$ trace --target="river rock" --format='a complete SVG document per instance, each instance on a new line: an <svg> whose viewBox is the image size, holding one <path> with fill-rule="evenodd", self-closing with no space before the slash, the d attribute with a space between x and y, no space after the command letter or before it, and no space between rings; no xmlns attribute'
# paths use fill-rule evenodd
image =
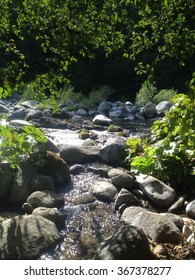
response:
<svg viewBox="0 0 195 280"><path fill-rule="evenodd" d="M84 163L88 162L97 161L100 148L95 146L86 146L88 147L83 146L69 145L64 145L60 152L60 156L68 163L72 164L77 163Z"/></svg>
<svg viewBox="0 0 195 280"><path fill-rule="evenodd" d="M118 192L117 188L111 183L107 181L94 181L89 183L90 192L99 200L105 202L114 202L116 196Z"/></svg>
<svg viewBox="0 0 195 280"><path fill-rule="evenodd" d="M187 204L186 209L186 213L188 217L195 219L195 200L191 201L191 202Z"/></svg>
<svg viewBox="0 0 195 280"><path fill-rule="evenodd" d="M146 236L142 230L136 227L132 226L124 225L118 231L107 238L103 241L97 251L95 259L98 260L149 260L155 258L150 250L149 242Z"/></svg>
<svg viewBox="0 0 195 280"><path fill-rule="evenodd" d="M44 175L51 177L53 180L55 188L56 187L66 186L70 183L71 179L69 167L64 159L51 151L47 151L46 153L40 155L44 163L42 167L39 167L39 172Z"/></svg>
<svg viewBox="0 0 195 280"><path fill-rule="evenodd" d="M44 207L50 208L61 207L64 205L64 197L52 191L44 190L46 191L38 191L34 192L27 198L26 202L30 204L33 208Z"/></svg>
<svg viewBox="0 0 195 280"><path fill-rule="evenodd" d="M25 120L26 117L28 113L28 110L24 108L21 108L17 110L12 113L8 116L7 121L9 122L13 120Z"/></svg>
<svg viewBox="0 0 195 280"><path fill-rule="evenodd" d="M99 114L108 115L111 108L111 106L110 102L104 101L100 103L98 107L97 111Z"/></svg>
<svg viewBox="0 0 195 280"><path fill-rule="evenodd" d="M37 105L37 102L34 100L26 100L28 101L23 101L20 105L26 108L34 109Z"/></svg>
<svg viewBox="0 0 195 280"><path fill-rule="evenodd" d="M30 126L33 126L33 124L25 120L13 119L15 120L12 120L9 122L10 126L19 127L28 126L26 125Z"/></svg>
<svg viewBox="0 0 195 280"><path fill-rule="evenodd" d="M25 119L27 121L33 120L34 119L38 119L42 117L43 117L43 112L40 110L30 109L32 110L29 110Z"/></svg>
<svg viewBox="0 0 195 280"><path fill-rule="evenodd" d="M77 115L78 115L82 117L84 117L88 116L88 112L84 109L78 109L77 113L76 111Z"/></svg>
<svg viewBox="0 0 195 280"><path fill-rule="evenodd" d="M126 188L124 189L130 190L132 189L135 183L134 177L126 171L120 170L122 169L113 168L108 172L108 176L110 177L113 184L114 185L120 190L122 188Z"/></svg>
<svg viewBox="0 0 195 280"><path fill-rule="evenodd" d="M25 160L20 166L20 167L15 174L10 190L8 198L8 204L12 206L15 206L20 205L25 202L26 199L31 192L32 191L32 187L31 182L37 175L37 171L35 167L33 166L32 165L29 160Z"/></svg>
<svg viewBox="0 0 195 280"><path fill-rule="evenodd" d="M144 107L142 111L142 113L144 116L144 117L149 119L153 118L157 116L157 110L155 106L156 105L151 102L148 102Z"/></svg>
<svg viewBox="0 0 195 280"><path fill-rule="evenodd" d="M32 215L26 215L24 216L19 216L12 218L6 220L0 224L0 236L1 234L0 243L0 259L4 260L13 259L34 259L41 255L45 251L54 246L62 239L54 223L40 216Z"/></svg>
<svg viewBox="0 0 195 280"><path fill-rule="evenodd" d="M174 104L168 101L162 101L156 106L157 114L160 116L164 116L166 111L168 111L173 105Z"/></svg>
<svg viewBox="0 0 195 280"><path fill-rule="evenodd" d="M174 201L175 197L175 191L170 187L165 184L159 180L153 177L148 175L141 174L135 177L141 190L157 205L162 207L166 207L168 206Z"/></svg>
<svg viewBox="0 0 195 280"><path fill-rule="evenodd" d="M10 166L8 163L1 163L0 166L0 204L7 204L7 202L9 194L12 184L14 177L14 171Z"/></svg>
<svg viewBox="0 0 195 280"><path fill-rule="evenodd" d="M166 218L172 222L181 230L182 230L184 223L183 219L178 215L171 213L161 213L161 215L162 215Z"/></svg>
<svg viewBox="0 0 195 280"><path fill-rule="evenodd" d="M132 206L125 209L123 213L122 212L121 220L126 223L140 228L144 231L145 234L149 236L152 240L153 241L157 243L167 243L178 244L182 241L182 236L180 231L173 222L172 222L166 218L161 215L156 213L150 212L140 207L138 207Z"/></svg>
<svg viewBox="0 0 195 280"><path fill-rule="evenodd" d="M182 207L183 208L185 201L186 195L180 197L168 208L168 212L172 213L176 213L180 211L181 211Z"/></svg>
<svg viewBox="0 0 195 280"><path fill-rule="evenodd" d="M0 105L0 113L7 114L9 113L9 109L5 106L1 104Z"/></svg>
<svg viewBox="0 0 195 280"><path fill-rule="evenodd" d="M123 188L122 188L120 192L118 194L116 198L115 203L114 205L116 210L118 210L121 206L125 204L125 208L131 206L136 206L140 205L140 201L130 192L127 190Z"/></svg>
<svg viewBox="0 0 195 280"><path fill-rule="evenodd" d="M112 122L113 121L109 118L103 115L99 114L98 115L94 117L93 122L94 124L98 125L109 126Z"/></svg>
<svg viewBox="0 0 195 280"><path fill-rule="evenodd" d="M100 159L105 163L112 166L120 166L123 164L127 154L126 153L126 145L124 141L120 139L116 138L109 138L104 145L100 150L99 155Z"/></svg>
<svg viewBox="0 0 195 280"><path fill-rule="evenodd" d="M39 208L34 209L32 213L33 215L42 216L42 217L47 219L51 221L55 224L58 229L62 229L64 227L65 223L65 218L61 211L60 211L56 208L51 208L41 207L37 207Z"/></svg>
<svg viewBox="0 0 195 280"><path fill-rule="evenodd" d="M70 173L74 175L80 174L81 173L85 171L85 167L84 169L83 165L79 164L76 164L70 167Z"/></svg>
<svg viewBox="0 0 195 280"><path fill-rule="evenodd" d="M55 188L52 178L48 176L42 175L38 174L40 175L35 176L32 180L31 182L32 188L32 192L37 191L48 190L52 190L52 192Z"/></svg>

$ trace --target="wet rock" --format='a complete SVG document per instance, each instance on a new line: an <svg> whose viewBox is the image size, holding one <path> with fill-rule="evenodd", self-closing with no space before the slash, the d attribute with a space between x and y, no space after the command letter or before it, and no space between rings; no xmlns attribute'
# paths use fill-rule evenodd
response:
<svg viewBox="0 0 195 280"><path fill-rule="evenodd" d="M180 231L173 222L172 222L161 215L156 213L150 212L146 210L139 207L135 207L133 206L125 209L123 213L122 212L121 220L126 223L130 225L132 225L141 228L147 236L148 235L152 240L153 241L159 243L167 243L178 244L182 241L182 236Z"/></svg>
<svg viewBox="0 0 195 280"><path fill-rule="evenodd" d="M99 156L102 161L107 164L113 166L120 166L123 164L127 154L126 153L126 145L124 141L120 139L114 138L109 138L104 145L100 150Z"/></svg>
<svg viewBox="0 0 195 280"><path fill-rule="evenodd" d="M70 173L74 175L80 174L81 173L85 171L85 167L84 169L83 165L79 164L76 164L70 167Z"/></svg>
<svg viewBox="0 0 195 280"><path fill-rule="evenodd" d="M118 188L116 189L126 188L124 189L130 190L132 189L135 183L134 177L126 171L120 170L122 169L113 168L108 172L108 176L110 177L113 184L114 185Z"/></svg>
<svg viewBox="0 0 195 280"><path fill-rule="evenodd" d="M88 147L83 146L69 145L64 145L60 152L60 156L68 163L72 164L77 163L84 163L98 160L99 149L100 149L99 147L91 146L86 146Z"/></svg>
<svg viewBox="0 0 195 280"><path fill-rule="evenodd" d="M175 197L175 191L170 187L165 184L159 180L153 177L148 175L141 174L135 177L138 183L140 189L157 205L162 207L166 207L168 206L174 201Z"/></svg>
<svg viewBox="0 0 195 280"><path fill-rule="evenodd" d="M116 196L118 192L117 188L112 184L110 182L104 181L93 181L95 182L90 182L89 185L90 192L99 200L105 202L114 202Z"/></svg>
<svg viewBox="0 0 195 280"><path fill-rule="evenodd" d="M113 121L109 118L103 115L98 114L100 115L95 116L93 120L93 123L97 125L109 126L112 122Z"/></svg>
<svg viewBox="0 0 195 280"><path fill-rule="evenodd" d="M65 223L65 218L61 211L60 211L56 208L49 208L43 207L39 207L35 209L34 209L32 213L33 215L40 216L47 219L51 221L55 224L58 229L62 229L64 227Z"/></svg>
<svg viewBox="0 0 195 280"><path fill-rule="evenodd" d="M54 223L40 216L30 215L26 215L24 216L19 216L12 218L8 219L0 224L0 230L1 234L0 243L0 259L30 259L34 259L41 255L45 251L54 246L62 239Z"/></svg>
<svg viewBox="0 0 195 280"><path fill-rule="evenodd" d="M150 250L149 242L146 236L142 230L138 228L133 226L129 226L125 225L125 226L121 227L118 231L107 238L103 241L97 251L95 259L104 260L149 260L155 258Z"/></svg>
<svg viewBox="0 0 195 280"><path fill-rule="evenodd" d="M69 184L71 179L69 167L66 162L63 158L50 151L48 151L45 153L40 155L44 163L44 165L43 166L39 168L39 172L44 175L51 177L53 179L54 185L55 187L66 186Z"/></svg>
<svg viewBox="0 0 195 280"><path fill-rule="evenodd" d="M106 166L98 166L100 167L92 166L88 166L87 169L88 172L92 172L92 173L100 175L102 177L108 178L108 173L110 169L109 167L105 165Z"/></svg>
<svg viewBox="0 0 195 280"><path fill-rule="evenodd" d="M140 205L140 201L130 192L127 190L122 188L120 192L118 194L116 198L115 203L114 205L116 210L118 210L121 206L125 204L125 208L131 206L136 206ZM122 211L119 212L122 213ZM123 209L124 211L124 208Z"/></svg>
<svg viewBox="0 0 195 280"><path fill-rule="evenodd" d="M194 219L195 217L195 200L191 201L191 202L187 204L186 208L186 212L187 216Z"/></svg>
<svg viewBox="0 0 195 280"><path fill-rule="evenodd" d="M61 207L64 205L64 197L52 191L47 191L47 190L45 191L38 191L34 192L27 198L26 202L30 204L33 208L44 207L50 208Z"/></svg>

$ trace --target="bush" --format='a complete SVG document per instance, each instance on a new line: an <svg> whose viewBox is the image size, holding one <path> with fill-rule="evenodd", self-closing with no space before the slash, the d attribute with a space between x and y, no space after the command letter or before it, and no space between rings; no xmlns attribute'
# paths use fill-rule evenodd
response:
<svg viewBox="0 0 195 280"><path fill-rule="evenodd" d="M186 187L191 187L191 183L195 178L195 167L194 163L195 159L195 104L193 99L183 94L179 94L173 98L174 106L165 115L162 119L155 122L151 128L151 137L150 142L146 145L146 140L133 143L133 140L128 140L127 144L129 148L129 158L131 169L132 171L146 174L150 174L170 184L175 187L181 186Z"/></svg>
<svg viewBox="0 0 195 280"><path fill-rule="evenodd" d="M173 98L177 93L178 92L173 89L163 89L161 90L160 90L158 94L156 94L153 98L153 102L157 104L161 102L162 101L171 101Z"/></svg>
<svg viewBox="0 0 195 280"><path fill-rule="evenodd" d="M138 93L137 93L135 102L136 104L137 105L142 107L143 106L148 102L152 102L153 100L154 95L157 93L157 88L151 84L150 85L147 81L143 83L141 88Z"/></svg>

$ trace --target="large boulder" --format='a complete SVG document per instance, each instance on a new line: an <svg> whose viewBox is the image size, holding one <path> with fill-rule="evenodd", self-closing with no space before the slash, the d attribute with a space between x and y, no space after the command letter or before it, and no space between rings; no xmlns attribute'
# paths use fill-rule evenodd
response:
<svg viewBox="0 0 195 280"><path fill-rule="evenodd" d="M180 231L175 224L168 219L167 219L163 216L159 214L148 211L139 207L132 206L125 209L123 213L122 212L121 220L127 224L135 226L141 228L147 236L148 235L154 242L161 243L167 243L178 244L182 241L182 236Z"/></svg>
<svg viewBox="0 0 195 280"><path fill-rule="evenodd" d="M113 121L109 118L103 115L99 114L95 116L93 120L93 123L97 125L109 126L112 122Z"/></svg>
<svg viewBox="0 0 195 280"><path fill-rule="evenodd" d="M60 156L68 163L70 164L81 163L96 161L98 160L98 156L100 148L99 147L91 146L84 146L68 145L64 145L60 152Z"/></svg>
<svg viewBox="0 0 195 280"><path fill-rule="evenodd" d="M169 110L173 105L174 104L168 101L162 101L157 105L156 106L157 114L160 116L164 116L166 111L170 111Z"/></svg>
<svg viewBox="0 0 195 280"><path fill-rule="evenodd" d="M137 176L136 175L136 179L140 188L144 194L145 193L156 205L163 207L167 207L168 206L174 201L175 197L175 193L174 189L173 189L164 183L157 179L152 176L141 174Z"/></svg>
<svg viewBox="0 0 195 280"><path fill-rule="evenodd" d="M54 247L61 239L61 237L54 223L40 216L32 215L26 215L24 216L19 216L5 220L0 225L0 259L4 260L13 259L34 259L50 248Z"/></svg>
<svg viewBox="0 0 195 280"><path fill-rule="evenodd" d="M9 193L8 200L8 204L12 206L15 206L20 205L25 202L26 199L31 192L32 191L32 187L31 182L37 175L37 171L35 167L27 160L20 165L20 167L15 174Z"/></svg>
<svg viewBox="0 0 195 280"><path fill-rule="evenodd" d="M42 167L39 168L39 172L44 175L50 176L53 180L55 188L56 187L65 186L69 184L71 179L69 167L65 161L64 162L63 158L54 153L50 151L48 151L45 153L40 155L44 163Z"/></svg>
<svg viewBox="0 0 195 280"><path fill-rule="evenodd" d="M153 259L154 257L150 250L149 242L146 236L142 230L136 227L132 226L124 225L118 231L107 238L103 241L97 251L95 259L106 260L146 260Z"/></svg>
<svg viewBox="0 0 195 280"><path fill-rule="evenodd" d="M100 159L105 163L112 166L120 166L125 163L124 162L127 154L126 153L126 145L124 141L120 139L116 138L109 138L104 145L100 150L99 155Z"/></svg>
<svg viewBox="0 0 195 280"><path fill-rule="evenodd" d="M195 200L191 201L191 202L187 204L186 208L186 212L187 216L193 219L195 219Z"/></svg>
<svg viewBox="0 0 195 280"><path fill-rule="evenodd" d="M65 223L65 218L61 211L56 208L49 208L43 207L39 207L35 209L34 209L32 213L34 215L40 216L45 218L51 221L55 224L58 229L62 229L64 227Z"/></svg>
<svg viewBox="0 0 195 280"><path fill-rule="evenodd" d="M110 102L104 101L100 103L98 107L97 111L99 114L103 114L108 115L111 108L111 106Z"/></svg>
<svg viewBox="0 0 195 280"><path fill-rule="evenodd" d="M58 207L62 207L64 204L64 200L63 196L56 193L52 191L35 191L27 198L26 202L29 204L34 208L43 207L53 208Z"/></svg>
<svg viewBox="0 0 195 280"><path fill-rule="evenodd" d="M155 106L156 105L151 102L148 102L144 107L142 111L142 113L144 116L144 117L149 119L153 118L157 116L157 110Z"/></svg>
<svg viewBox="0 0 195 280"><path fill-rule="evenodd" d="M124 188L130 190L132 189L135 183L134 177L128 172L126 171L124 171L118 168L112 168L108 173L108 175L111 179L112 182L117 188L118 189Z"/></svg>
<svg viewBox="0 0 195 280"><path fill-rule="evenodd" d="M118 192L117 188L111 183L107 181L96 181L89 183L89 185L90 191L98 200L106 202L112 202L114 201L116 196Z"/></svg>

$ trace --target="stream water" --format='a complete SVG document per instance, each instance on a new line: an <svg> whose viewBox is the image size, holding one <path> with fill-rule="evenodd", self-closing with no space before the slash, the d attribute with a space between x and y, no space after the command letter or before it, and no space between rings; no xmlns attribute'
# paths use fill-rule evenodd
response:
<svg viewBox="0 0 195 280"><path fill-rule="evenodd" d="M64 196L65 203L64 207L60 209L63 213L65 218L65 225L61 232L63 240L55 249L42 255L40 259L72 260L93 259L100 244L104 239L116 231L120 227L121 223L119 218L119 214L115 211L113 203L104 203L95 199L90 193L88 184L100 179L103 180L109 180L101 174L97 174L91 171L93 168L97 170L102 167L101 163L96 163L84 164L82 172L76 175L72 175L71 185L69 187L66 191L62 189L60 191ZM79 139L78 131L70 130L65 130L45 129L45 132L49 139L59 147L65 144L83 145L84 140ZM115 137L115 133L108 133L106 129L102 131L94 131L98 136L97 143L103 143L109 137ZM148 128L137 128L126 129L126 131L128 136L139 136L148 132Z"/></svg>

